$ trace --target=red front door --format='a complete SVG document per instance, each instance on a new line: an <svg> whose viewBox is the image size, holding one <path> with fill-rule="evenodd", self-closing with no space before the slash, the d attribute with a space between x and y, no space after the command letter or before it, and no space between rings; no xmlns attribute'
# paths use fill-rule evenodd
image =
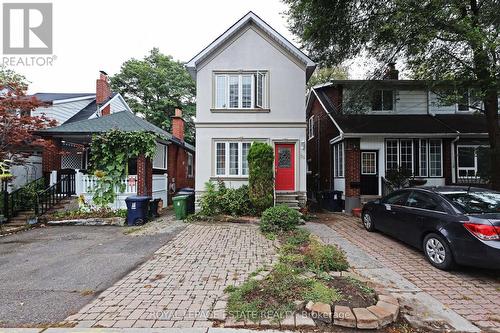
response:
<svg viewBox="0 0 500 333"><path fill-rule="evenodd" d="M295 190L295 163L294 144L275 144L275 189L279 191L280 190Z"/></svg>

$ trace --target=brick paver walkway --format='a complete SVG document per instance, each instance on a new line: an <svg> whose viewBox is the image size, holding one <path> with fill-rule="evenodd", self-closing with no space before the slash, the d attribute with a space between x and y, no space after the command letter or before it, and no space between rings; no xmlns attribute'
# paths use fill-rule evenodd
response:
<svg viewBox="0 0 500 333"><path fill-rule="evenodd" d="M455 271L447 272L436 269L427 262L423 254L417 250L381 233L370 233L364 230L360 219L338 214L320 214L318 222L327 224L340 235L372 256L389 268L395 271L448 307L482 328L500 332L500 277L499 272L470 268L461 268Z"/></svg>
<svg viewBox="0 0 500 333"><path fill-rule="evenodd" d="M66 321L77 321L79 327L208 327L212 324L206 319L214 308L225 307L225 302L220 299L226 286L239 284L247 278L250 273L263 266L268 265L276 260L275 244L262 236L255 225L229 224L193 224L187 226L177 237L158 250L152 258L105 291L94 301L80 310L77 314L70 317Z"/></svg>

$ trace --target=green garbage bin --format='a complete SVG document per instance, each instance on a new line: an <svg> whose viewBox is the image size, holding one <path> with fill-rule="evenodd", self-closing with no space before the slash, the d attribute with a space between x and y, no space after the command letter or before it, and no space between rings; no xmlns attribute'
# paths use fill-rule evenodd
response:
<svg viewBox="0 0 500 333"><path fill-rule="evenodd" d="M172 198L176 217L177 219L182 220L186 218L187 216L187 206L188 196L186 195L179 195Z"/></svg>

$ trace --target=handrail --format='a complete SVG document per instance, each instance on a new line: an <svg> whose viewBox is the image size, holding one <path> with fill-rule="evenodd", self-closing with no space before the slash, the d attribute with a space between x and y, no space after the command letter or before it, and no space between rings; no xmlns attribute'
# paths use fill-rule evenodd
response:
<svg viewBox="0 0 500 333"><path fill-rule="evenodd" d="M3 215L7 218L11 218L16 216L20 211L32 209L36 208L36 187L32 190L35 192L34 195L29 193L28 190L44 180L44 178L40 177L9 193L4 190L2 199L3 204L2 211Z"/></svg>
<svg viewBox="0 0 500 333"><path fill-rule="evenodd" d="M37 193L37 203L35 209L35 214L38 216L45 214L49 210L63 199L67 197L71 196L71 192L70 179L69 175L66 175L57 182L50 186L46 189Z"/></svg>

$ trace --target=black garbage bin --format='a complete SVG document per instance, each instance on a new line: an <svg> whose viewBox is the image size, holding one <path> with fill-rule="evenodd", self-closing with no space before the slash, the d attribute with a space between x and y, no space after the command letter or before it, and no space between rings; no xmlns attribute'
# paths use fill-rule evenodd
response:
<svg viewBox="0 0 500 333"><path fill-rule="evenodd" d="M177 194L176 192L176 196L180 195L184 195L188 196L187 203L187 213L189 214L193 214L195 211L195 190L192 188L181 188Z"/></svg>
<svg viewBox="0 0 500 333"><path fill-rule="evenodd" d="M159 198L158 198L150 201L149 206L149 217L155 217L153 218L159 217L158 209L159 203L161 199Z"/></svg>
<svg viewBox="0 0 500 333"><path fill-rule="evenodd" d="M143 224L147 222L149 202L152 198L149 196L128 196L125 200L127 207L127 224L130 226Z"/></svg>
<svg viewBox="0 0 500 333"><path fill-rule="evenodd" d="M334 212L341 212L343 208L342 201L342 191L323 191L321 194L321 207L324 209Z"/></svg>

